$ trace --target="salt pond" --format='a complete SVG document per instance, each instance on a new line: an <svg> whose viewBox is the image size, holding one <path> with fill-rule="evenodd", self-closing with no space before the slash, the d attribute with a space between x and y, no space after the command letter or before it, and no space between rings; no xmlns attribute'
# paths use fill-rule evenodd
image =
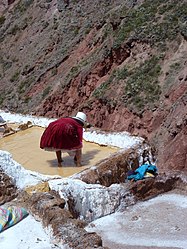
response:
<svg viewBox="0 0 187 249"><path fill-rule="evenodd" d="M0 115L8 122L11 127L16 128L21 124L26 123L29 121L34 125L33 127L16 133L6 137L0 140L0 149L10 152L15 160L27 169L35 171L43 174L52 175L58 175L66 177L72 175L81 171L84 169L94 165L103 159L107 158L121 148L126 149L130 148L142 142L142 138L134 136L131 136L128 132L110 133L100 132L96 129L84 131L83 154L82 167L75 167L73 160L74 159L64 152L63 158L64 162L62 168L57 167L56 156L54 152L48 152L44 151L39 148L39 143L41 135L45 127L47 127L50 122L54 121L54 119L49 119L42 117L38 117L30 115L24 115L0 111Z"/></svg>
<svg viewBox="0 0 187 249"><path fill-rule="evenodd" d="M44 130L44 128L35 126L8 136L4 137L0 140L0 149L5 150L11 153L14 159L22 165L27 169L39 172L40 173L50 175L58 175L66 177L82 171L82 170L98 163L99 161L108 157L113 153L120 149L114 148L107 146L99 146L98 144L84 141L83 144L83 148L82 167L75 167L73 157L70 157L67 153L63 153L63 167L57 167L57 161L56 156L54 152L45 151L40 149L39 146L40 137Z"/></svg>

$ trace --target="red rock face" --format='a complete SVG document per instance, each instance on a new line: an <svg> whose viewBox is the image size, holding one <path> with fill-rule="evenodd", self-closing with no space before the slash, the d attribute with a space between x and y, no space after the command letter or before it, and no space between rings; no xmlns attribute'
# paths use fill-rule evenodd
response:
<svg viewBox="0 0 187 249"><path fill-rule="evenodd" d="M185 80L182 85L183 92L180 88L178 89L174 89L171 93L171 101L173 102L170 109L169 108L170 112L166 112L165 118L157 133L156 138L158 142L159 149L158 154L158 161L161 168L165 168L178 170L182 170L187 171L187 105L187 84Z"/></svg>

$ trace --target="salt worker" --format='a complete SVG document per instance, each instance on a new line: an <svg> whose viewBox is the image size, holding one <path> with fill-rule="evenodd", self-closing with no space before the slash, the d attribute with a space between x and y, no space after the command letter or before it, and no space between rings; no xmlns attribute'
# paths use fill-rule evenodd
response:
<svg viewBox="0 0 187 249"><path fill-rule="evenodd" d="M7 122L2 118L4 117L0 116L0 127L4 127L4 131L3 134L4 135L11 132L11 131L15 133L16 131L7 125Z"/></svg>
<svg viewBox="0 0 187 249"><path fill-rule="evenodd" d="M51 122L45 130L41 137L40 144L40 148L49 151L55 151L59 167L62 166L62 152L68 152L70 155L73 151L74 153L74 161L76 165L77 166L81 166L82 151L83 143L82 144L83 136L83 128L86 123L86 114L82 112L78 112L75 117L67 117L61 118L55 121Z"/></svg>
<svg viewBox="0 0 187 249"><path fill-rule="evenodd" d="M2 126L6 129L7 128L7 124L5 120L4 120L2 116L0 116L0 126Z"/></svg>

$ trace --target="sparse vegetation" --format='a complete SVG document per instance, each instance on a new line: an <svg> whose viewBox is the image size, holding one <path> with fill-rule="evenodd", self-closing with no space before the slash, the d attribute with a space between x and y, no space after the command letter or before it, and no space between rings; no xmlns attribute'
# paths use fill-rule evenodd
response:
<svg viewBox="0 0 187 249"><path fill-rule="evenodd" d="M51 86L47 86L44 90L42 94L42 98L45 98L49 93L51 89Z"/></svg>
<svg viewBox="0 0 187 249"><path fill-rule="evenodd" d="M11 82L14 82L18 80L20 75L20 71L18 69L10 79Z"/></svg>
<svg viewBox="0 0 187 249"><path fill-rule="evenodd" d="M112 84L116 74L116 70L114 70L111 74L110 78L106 81L102 83L99 87L95 89L92 95L97 98L100 99L105 98L105 94L109 89L110 85Z"/></svg>
<svg viewBox="0 0 187 249"><path fill-rule="evenodd" d="M124 68L117 70L115 73L117 82L118 81L122 79L126 79L129 74L128 69L126 67L122 67Z"/></svg>
<svg viewBox="0 0 187 249"><path fill-rule="evenodd" d="M161 91L160 85L158 83L158 76L160 75L161 71L161 67L159 64L159 58L155 56L153 56L153 57L146 61L137 68L136 68L131 72L124 89L125 104L133 106L139 110L143 108L146 106L148 107L154 105L155 102L159 100L159 98Z"/></svg>
<svg viewBox="0 0 187 249"><path fill-rule="evenodd" d="M3 25L6 19L5 16L0 16L0 27Z"/></svg>
<svg viewBox="0 0 187 249"><path fill-rule="evenodd" d="M4 92L0 94L0 106L2 104L5 98L5 93Z"/></svg>
<svg viewBox="0 0 187 249"><path fill-rule="evenodd" d="M27 85L27 81L22 81L19 86L18 89L19 94L21 94L25 92L25 86Z"/></svg>
<svg viewBox="0 0 187 249"><path fill-rule="evenodd" d="M54 17L53 22L53 29L56 30L58 29L59 23L58 19Z"/></svg>
<svg viewBox="0 0 187 249"><path fill-rule="evenodd" d="M49 22L45 21L43 21L42 24L43 29L45 29L49 26Z"/></svg>
<svg viewBox="0 0 187 249"><path fill-rule="evenodd" d="M35 0L29 0L23 1L25 0L20 0L16 5L14 11L15 14L23 14L27 9L34 1Z"/></svg>
<svg viewBox="0 0 187 249"><path fill-rule="evenodd" d="M93 96L99 99L103 99L107 97L107 92L112 91L115 98L120 98L124 103L124 104L128 106L135 111L138 111L146 106L147 107L151 107L159 100L160 92L161 94L161 89L158 82L158 77L161 72L161 68L159 64L159 57L153 56L148 60L147 60L138 67L131 70L129 70L125 67L117 70L114 70L110 77L107 81L103 83L93 92ZM116 91L119 86L123 86L124 92L122 92L120 96L116 97ZM107 101L110 101L109 97Z"/></svg>
<svg viewBox="0 0 187 249"><path fill-rule="evenodd" d="M78 65L73 67L72 67L67 76L66 77L65 82L70 82L68 81L74 78L78 75L80 68L80 66Z"/></svg>
<svg viewBox="0 0 187 249"><path fill-rule="evenodd" d="M24 19L21 23L20 26L20 30L23 30L27 28L28 26L29 21L27 17L25 18Z"/></svg>
<svg viewBox="0 0 187 249"><path fill-rule="evenodd" d="M31 100L31 97L27 96L24 98L24 102L27 103Z"/></svg>
<svg viewBox="0 0 187 249"><path fill-rule="evenodd" d="M172 87L176 80L176 78L181 69L185 68L184 61L180 60L181 61L177 61L170 65L170 68L166 75L164 83L163 90L164 92L167 91L168 88Z"/></svg>
<svg viewBox="0 0 187 249"><path fill-rule="evenodd" d="M94 90L93 95L95 97L99 99L103 98L104 97L104 93L107 91L109 86L112 81L110 78L109 80L101 84L98 88Z"/></svg>
<svg viewBox="0 0 187 249"><path fill-rule="evenodd" d="M122 22L121 23L121 24L117 30L114 34L115 39L113 47L116 48L120 47L123 42L124 44L125 39L127 39L132 32L136 33L140 28L141 31L143 26L144 27L143 29L148 26L150 21L153 22L155 18L157 11L157 1L154 1L154 2L147 0L149 1L145 1L139 8L135 9L129 10L124 17Z"/></svg>
<svg viewBox="0 0 187 249"><path fill-rule="evenodd" d="M15 35L16 35L16 34L20 29L18 25L16 23L13 28L10 30L10 34Z"/></svg>
<svg viewBox="0 0 187 249"><path fill-rule="evenodd" d="M34 80L32 77L27 79L26 78L23 82L22 80L20 84L19 83L18 92L19 94L23 94L26 90L28 87L29 86L31 85Z"/></svg>
<svg viewBox="0 0 187 249"><path fill-rule="evenodd" d="M182 23L186 22L187 7L186 4L174 1L170 1L166 2L161 0L155 1L146 0L139 8L135 9L129 10L123 18L119 27L114 33L114 42L113 47L116 48L120 47L130 35L133 39L140 40L144 40L148 42L153 45L163 45L168 40L172 40L176 38L177 34L179 34L179 28ZM165 14L162 19L162 15Z"/></svg>
<svg viewBox="0 0 187 249"><path fill-rule="evenodd" d="M51 76L53 76L57 75L57 73L58 71L56 66L52 68L51 72Z"/></svg>
<svg viewBox="0 0 187 249"><path fill-rule="evenodd" d="M12 67L12 63L13 65L12 61L5 61L2 57L1 61L2 67L4 71L5 71Z"/></svg>

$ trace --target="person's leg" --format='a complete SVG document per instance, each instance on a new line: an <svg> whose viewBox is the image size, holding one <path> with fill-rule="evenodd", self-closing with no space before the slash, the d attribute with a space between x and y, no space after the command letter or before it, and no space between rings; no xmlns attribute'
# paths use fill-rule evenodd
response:
<svg viewBox="0 0 187 249"><path fill-rule="evenodd" d="M11 131L15 133L17 132L6 124L4 126L4 134L10 133Z"/></svg>
<svg viewBox="0 0 187 249"><path fill-rule="evenodd" d="M79 149L77 150L76 151L76 155L75 153L74 161L76 164L76 166L80 167L81 165L82 151L83 150Z"/></svg>
<svg viewBox="0 0 187 249"><path fill-rule="evenodd" d="M74 162L76 165L77 161L77 158L75 154L74 158Z"/></svg>
<svg viewBox="0 0 187 249"><path fill-rule="evenodd" d="M56 152L56 153L58 164L59 167L63 165L60 163L62 163L61 150L57 151Z"/></svg>

